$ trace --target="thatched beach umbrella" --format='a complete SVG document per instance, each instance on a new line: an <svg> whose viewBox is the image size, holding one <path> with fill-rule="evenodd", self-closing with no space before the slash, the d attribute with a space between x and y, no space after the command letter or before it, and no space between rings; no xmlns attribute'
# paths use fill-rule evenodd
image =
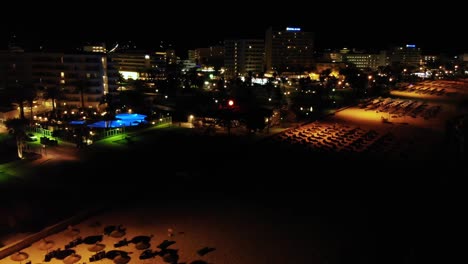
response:
<svg viewBox="0 0 468 264"><path fill-rule="evenodd" d="M81 256L77 254L72 254L68 256L62 261L66 264L73 264L81 260Z"/></svg>
<svg viewBox="0 0 468 264"><path fill-rule="evenodd" d="M138 242L135 247L135 248L139 250L143 250L147 249L151 246L150 243L140 242Z"/></svg>
<svg viewBox="0 0 468 264"><path fill-rule="evenodd" d="M38 246L38 247L40 250L44 250L48 252L48 251L54 247L55 243L54 241L42 239Z"/></svg>
<svg viewBox="0 0 468 264"><path fill-rule="evenodd" d="M125 251L119 250L111 250L107 252L106 253L106 258L114 260L112 259L114 259L118 256L127 256L129 253Z"/></svg>
<svg viewBox="0 0 468 264"><path fill-rule="evenodd" d="M175 254L173 253L168 253L166 254L162 257L164 262L169 263L177 263L179 258L179 256L176 252Z"/></svg>
<svg viewBox="0 0 468 264"><path fill-rule="evenodd" d="M120 238L126 235L126 234L125 230L115 230L113 231L108 235L115 238Z"/></svg>
<svg viewBox="0 0 468 264"><path fill-rule="evenodd" d="M154 236L150 235L152 236L146 236L140 235L142 236L137 236L133 238L130 242L136 244L140 243L141 242L145 243L149 243L152 237Z"/></svg>
<svg viewBox="0 0 468 264"><path fill-rule="evenodd" d="M109 225L104 228L104 234L115 238L119 238L123 237L126 233L126 229L121 226L122 225L117 226L113 225Z"/></svg>
<svg viewBox="0 0 468 264"><path fill-rule="evenodd" d="M88 250L92 252L97 252L101 251L105 248L105 244L102 244L98 243L96 244L95 244L91 246L88 247Z"/></svg>
<svg viewBox="0 0 468 264"><path fill-rule="evenodd" d="M114 263L117 264L127 264L130 260L132 258L127 255L120 255L116 257L113 260Z"/></svg>
<svg viewBox="0 0 468 264"><path fill-rule="evenodd" d="M67 230L64 232L65 236L74 238L76 236L79 234L80 234L80 230L77 228L73 228L72 226L68 226Z"/></svg>
<svg viewBox="0 0 468 264"><path fill-rule="evenodd" d="M11 260L18 261L21 263L23 261L29 258L29 255L27 253L23 252L17 252L10 256Z"/></svg>

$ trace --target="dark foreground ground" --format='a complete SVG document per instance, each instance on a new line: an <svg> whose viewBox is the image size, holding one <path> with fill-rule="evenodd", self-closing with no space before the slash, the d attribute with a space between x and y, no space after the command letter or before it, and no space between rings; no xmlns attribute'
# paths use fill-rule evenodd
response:
<svg viewBox="0 0 468 264"><path fill-rule="evenodd" d="M455 256L460 248L453 238L459 231L465 194L461 179L466 175L466 166L452 156L439 154L421 159L415 156L389 160L384 156L342 156L334 154L312 153L298 149L279 146L268 141L254 143L248 138L188 136L184 133L161 133L155 140L136 141L130 144L127 150L111 150L96 146L86 154L87 158L78 163L57 164L51 163L31 172L32 178L26 182L16 182L1 187L2 208L6 214L14 214L22 221L14 228L3 227L3 232L11 231L34 230L83 208L104 204L107 208L141 206L157 210L161 207L199 207L205 210L229 211L231 207L252 209L252 217L264 219L265 224L279 230L279 236L270 238L299 244L302 249L296 252L286 250L285 254L304 254L303 263L309 263L307 256L320 256L321 263L404 263L445 262ZM320 240L319 246L310 237Z"/></svg>

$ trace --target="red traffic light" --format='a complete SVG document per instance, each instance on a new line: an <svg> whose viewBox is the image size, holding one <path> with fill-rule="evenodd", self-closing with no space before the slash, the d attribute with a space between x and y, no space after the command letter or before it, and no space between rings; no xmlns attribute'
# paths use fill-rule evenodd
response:
<svg viewBox="0 0 468 264"><path fill-rule="evenodd" d="M234 101L233 100L230 100L229 99L228 104L230 107L234 106Z"/></svg>

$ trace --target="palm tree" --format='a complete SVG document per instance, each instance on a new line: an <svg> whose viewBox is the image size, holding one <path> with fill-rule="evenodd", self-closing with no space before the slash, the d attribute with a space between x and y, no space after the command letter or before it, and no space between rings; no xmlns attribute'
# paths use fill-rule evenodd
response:
<svg viewBox="0 0 468 264"><path fill-rule="evenodd" d="M21 119L25 119L24 108L24 102L33 100L36 96L36 89L31 85L27 85L15 84L7 87L10 98L19 105L20 109L20 117Z"/></svg>
<svg viewBox="0 0 468 264"><path fill-rule="evenodd" d="M105 122L106 126L106 128L110 128L112 124L112 121L116 120L115 113L109 112L108 112L102 117Z"/></svg>
<svg viewBox="0 0 468 264"><path fill-rule="evenodd" d="M116 109L115 100L114 96L110 93L106 93L101 99L100 105L104 104L106 105L106 109L105 109L107 113L103 116L103 120L106 121L106 128L109 128L111 124L112 121L115 120L115 115Z"/></svg>
<svg viewBox="0 0 468 264"><path fill-rule="evenodd" d="M81 106L81 110L84 110L85 106L84 99L84 94L86 91L88 87L86 86L88 86L86 82L82 80L80 80L76 82L76 91L80 93Z"/></svg>
<svg viewBox="0 0 468 264"><path fill-rule="evenodd" d="M9 130L12 130L16 138L17 148L17 153L19 158L22 159L23 157L23 139L25 132L25 128L27 125L27 120L23 118L24 119L20 119L17 118L13 119L8 119L5 123L5 124Z"/></svg>
<svg viewBox="0 0 468 264"><path fill-rule="evenodd" d="M44 97L46 100L49 99L52 101L52 112L53 116L55 116L56 110L56 100L61 96L63 89L62 87L52 86L47 88L46 88Z"/></svg>
<svg viewBox="0 0 468 264"><path fill-rule="evenodd" d="M24 110L24 103L25 97L23 92L23 88L22 86L18 84L14 84L7 87L7 91L8 95L11 99L12 101L17 103L20 109L20 117L21 119L25 119Z"/></svg>
<svg viewBox="0 0 468 264"><path fill-rule="evenodd" d="M30 108L30 123L34 122L33 121L33 113L34 101L37 97L37 91L36 87L32 86L31 86L27 88L26 89L26 100Z"/></svg>

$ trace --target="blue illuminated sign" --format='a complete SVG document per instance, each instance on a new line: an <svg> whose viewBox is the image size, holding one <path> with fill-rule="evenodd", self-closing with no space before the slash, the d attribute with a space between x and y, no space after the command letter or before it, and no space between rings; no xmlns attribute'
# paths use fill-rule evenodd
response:
<svg viewBox="0 0 468 264"><path fill-rule="evenodd" d="M407 44L406 47L409 48L416 48L416 45L412 44Z"/></svg>
<svg viewBox="0 0 468 264"><path fill-rule="evenodd" d="M293 27L288 27L287 26L286 31L301 31L301 28Z"/></svg>

